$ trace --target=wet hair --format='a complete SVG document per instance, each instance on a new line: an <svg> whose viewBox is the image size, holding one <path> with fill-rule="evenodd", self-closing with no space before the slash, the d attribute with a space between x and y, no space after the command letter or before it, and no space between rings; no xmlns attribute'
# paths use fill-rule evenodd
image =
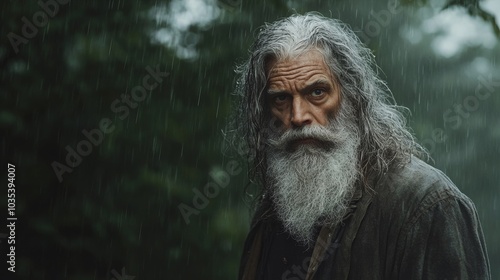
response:
<svg viewBox="0 0 500 280"><path fill-rule="evenodd" d="M250 58L237 69L238 77L236 93L240 97L233 121L233 134L232 145L237 147L246 146L250 180L266 187L265 180L267 167L265 150L266 132L272 123L265 93L268 76L265 65L271 60L280 60L299 55L314 49L322 53L326 63L339 85L341 94L341 106L347 101L354 109L355 121L359 128L361 140L359 151L359 170L365 183L370 178L375 178L386 172L391 165L408 161L412 155L419 157L428 157L425 149L418 144L406 125L405 112L410 112L406 108L395 105L394 98L385 83L377 76L376 67L372 53L346 25L337 20L324 17L317 13L308 13L304 15L294 15L266 25L260 29L256 39L250 50Z"/></svg>

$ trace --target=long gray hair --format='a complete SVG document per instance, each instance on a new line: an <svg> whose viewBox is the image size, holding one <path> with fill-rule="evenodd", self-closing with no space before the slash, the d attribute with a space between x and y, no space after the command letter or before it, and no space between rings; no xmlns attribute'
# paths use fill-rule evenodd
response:
<svg viewBox="0 0 500 280"><path fill-rule="evenodd" d="M357 36L345 25L339 21L324 17L316 13L310 13L303 15L294 15L267 25L260 29L256 40L251 49L250 58L236 70L239 75L236 92L240 98L237 111L233 119L233 145L241 147L241 142L245 140L250 179L266 188L265 180L267 167L266 163L265 144L268 130L272 125L268 106L263 94L267 83L266 63L271 59L282 59L314 49L318 50L324 55L325 61L341 87L341 105L346 101L352 105L361 136L361 143L359 151L359 170L365 183L371 178L375 178L385 172L391 165L409 160L412 154L422 158L427 156L425 149L416 142L414 137L406 126L406 120L403 114L406 108L396 106L392 94L384 82L377 77L376 68L371 51L362 44Z"/></svg>

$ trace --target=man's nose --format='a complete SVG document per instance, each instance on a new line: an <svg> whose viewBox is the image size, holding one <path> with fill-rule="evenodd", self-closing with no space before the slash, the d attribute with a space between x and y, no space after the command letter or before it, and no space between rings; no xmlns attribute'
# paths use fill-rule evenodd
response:
<svg viewBox="0 0 500 280"><path fill-rule="evenodd" d="M308 104L300 97L294 97L292 103L291 122L294 127L301 127L303 126L312 124L313 121L311 113L310 113Z"/></svg>

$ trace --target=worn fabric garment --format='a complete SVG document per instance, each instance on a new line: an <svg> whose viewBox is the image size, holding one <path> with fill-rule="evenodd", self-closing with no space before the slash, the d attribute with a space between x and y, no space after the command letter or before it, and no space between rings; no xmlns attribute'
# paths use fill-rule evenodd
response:
<svg viewBox="0 0 500 280"><path fill-rule="evenodd" d="M284 275L295 273L306 276L304 270L307 271L307 267L298 269L296 267L302 267L304 262L307 262L308 258L312 255L312 247L308 247L297 243L284 229L281 223L278 221L275 223L267 223L270 227L263 242L265 250L262 251L259 262L262 268L256 278L263 280L269 280L282 279L283 274Z"/></svg>
<svg viewBox="0 0 500 280"><path fill-rule="evenodd" d="M473 279L490 279L490 269L483 235L476 209L472 201L458 190L446 175L416 158L412 158L410 162L401 167L393 167L369 188L360 188L354 196L350 211L342 223L332 228L323 227L318 236L316 244L307 260L300 264L302 268L286 270L279 279ZM260 275L265 275L265 269L269 270L268 252L273 246L272 242L268 242L270 235L276 234L273 230L277 221L273 212L271 202L264 198L255 214L253 222L245 244L240 267L239 279L259 279Z"/></svg>

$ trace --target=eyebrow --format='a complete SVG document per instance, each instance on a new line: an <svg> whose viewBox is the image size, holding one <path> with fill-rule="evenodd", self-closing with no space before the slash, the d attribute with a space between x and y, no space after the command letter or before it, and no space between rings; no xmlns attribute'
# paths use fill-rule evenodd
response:
<svg viewBox="0 0 500 280"><path fill-rule="evenodd" d="M288 93L287 91L277 90L267 90L267 95L271 96L270 97L278 95L286 94Z"/></svg>
<svg viewBox="0 0 500 280"><path fill-rule="evenodd" d="M319 79L305 86L301 91L302 94L307 93L318 87L322 87L328 90L331 88L330 82L324 79Z"/></svg>
<svg viewBox="0 0 500 280"><path fill-rule="evenodd" d="M328 91L331 87L331 83L324 79L319 79L309 84L308 84L302 89L299 92L303 94L309 92L317 87L323 87L327 89ZM289 92L285 90L273 90L267 89L267 94L272 97L273 96L284 94L288 94Z"/></svg>

